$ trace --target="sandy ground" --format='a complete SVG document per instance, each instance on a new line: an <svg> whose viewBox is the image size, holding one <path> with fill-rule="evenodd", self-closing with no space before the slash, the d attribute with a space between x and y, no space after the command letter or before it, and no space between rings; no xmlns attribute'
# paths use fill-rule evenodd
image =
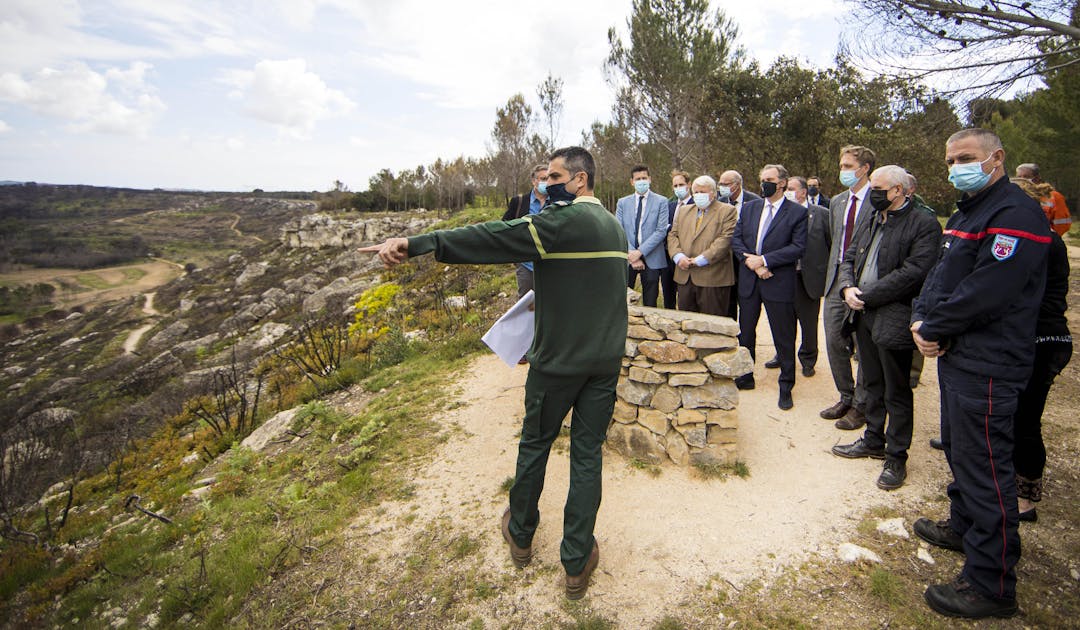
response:
<svg viewBox="0 0 1080 630"><path fill-rule="evenodd" d="M814 378L799 377L794 392L795 408L786 412L777 409L777 373L760 365L773 354L767 324L763 316L758 336L757 390L740 393L739 457L751 470L748 479L708 480L668 462L658 477L630 466L626 459L610 451L605 452L603 500L596 529L602 559L589 592L589 605L621 627L650 626L712 576L739 588L754 577L765 579L816 554L833 555L839 543L846 542L868 508L925 500L941 492L948 471L943 457L926 442L938 433L936 363L928 360L916 398L916 425L906 486L889 493L875 487L881 461L840 459L828 453L833 443L854 441L862 433L839 431L817 413L837 400L823 347ZM491 354L478 358L459 383L461 405L442 418L445 425L460 427L416 480L416 496L407 503L383 506L390 514L410 512L419 518L399 528L415 531L440 518L483 540L484 566L497 574L515 573L497 526L507 500L498 487L513 475L527 366L509 368ZM534 544L536 560L522 575L524 584L492 602L479 604L478 615L497 619L510 609L536 619L557 613L563 603L559 548L562 506L568 489L568 454L556 447L551 457L540 507L542 519ZM406 543L408 531L397 531L390 548ZM368 529L370 521L362 517L356 528Z"/></svg>
<svg viewBox="0 0 1080 630"><path fill-rule="evenodd" d="M155 259L151 262L96 269L84 270L60 268L38 268L9 272L0 275L0 281L6 284L29 284L41 282L51 283L59 289L56 295L58 306L69 308L76 305L91 305L127 297L152 290L174 279L183 273L183 268L175 263L161 259ZM96 276L104 283L111 286L101 289L87 288L79 283L77 276ZM145 274L131 283L125 279L124 269L141 269ZM64 286L80 286L82 290L69 292Z"/></svg>

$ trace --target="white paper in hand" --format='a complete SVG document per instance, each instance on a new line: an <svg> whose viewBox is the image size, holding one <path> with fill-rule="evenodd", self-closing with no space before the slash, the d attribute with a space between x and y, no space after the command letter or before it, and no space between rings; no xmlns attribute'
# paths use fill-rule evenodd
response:
<svg viewBox="0 0 1080 630"><path fill-rule="evenodd" d="M531 345L534 337L534 313L530 308L534 301L534 293L531 289L501 317L495 323L482 338L483 342L501 359L509 366L514 367L525 354Z"/></svg>

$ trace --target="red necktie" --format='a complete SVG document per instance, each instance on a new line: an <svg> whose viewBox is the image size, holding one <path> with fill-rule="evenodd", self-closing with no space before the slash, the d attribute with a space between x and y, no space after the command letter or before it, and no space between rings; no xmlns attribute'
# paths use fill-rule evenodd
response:
<svg viewBox="0 0 1080 630"><path fill-rule="evenodd" d="M842 253L846 251L850 243L855 223L857 198L853 195L851 195L851 203L847 215L845 223L845 228L843 245L843 249Z"/></svg>

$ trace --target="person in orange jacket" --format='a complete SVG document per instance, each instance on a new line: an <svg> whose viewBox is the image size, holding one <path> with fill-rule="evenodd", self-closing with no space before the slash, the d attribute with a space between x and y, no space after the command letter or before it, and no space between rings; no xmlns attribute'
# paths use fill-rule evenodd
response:
<svg viewBox="0 0 1080 630"><path fill-rule="evenodd" d="M1062 194L1051 186L1048 198L1041 199L1040 202L1047 217L1051 224L1051 228L1062 237L1070 230L1072 223L1072 217ZM1039 174L1039 166L1034 163L1024 163L1016 167L1016 177L1027 179L1036 184L1044 183Z"/></svg>

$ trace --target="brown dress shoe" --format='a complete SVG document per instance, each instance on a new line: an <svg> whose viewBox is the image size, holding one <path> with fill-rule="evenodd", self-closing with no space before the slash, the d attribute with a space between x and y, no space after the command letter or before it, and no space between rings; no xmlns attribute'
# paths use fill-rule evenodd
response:
<svg viewBox="0 0 1080 630"><path fill-rule="evenodd" d="M532 547L522 548L516 545L509 532L510 510L508 506L502 517L501 526L502 534L510 549L510 554L515 567L520 569L525 567L531 563L532 557Z"/></svg>
<svg viewBox="0 0 1080 630"><path fill-rule="evenodd" d="M835 420L842 417L851 409L851 405L842 401L840 401L832 406L820 412L820 417L827 420Z"/></svg>
<svg viewBox="0 0 1080 630"><path fill-rule="evenodd" d="M845 415L836 422L834 426L839 429L846 430L855 430L863 427L866 423L865 414L856 407L852 407Z"/></svg>
<svg viewBox="0 0 1080 630"><path fill-rule="evenodd" d="M591 575L598 565L599 561L599 552L598 543L594 542L594 546L583 570L580 574L576 576L566 575L566 584L565 589L567 598L571 600L577 600L582 598L585 594L588 588Z"/></svg>

